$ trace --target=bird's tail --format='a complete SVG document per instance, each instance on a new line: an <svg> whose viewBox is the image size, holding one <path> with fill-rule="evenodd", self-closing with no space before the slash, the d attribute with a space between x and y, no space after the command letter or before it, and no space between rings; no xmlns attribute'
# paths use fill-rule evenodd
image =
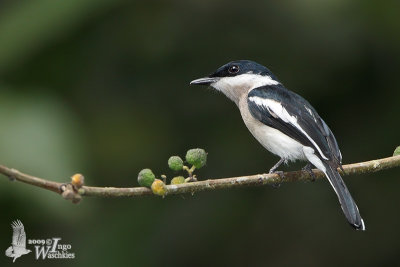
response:
<svg viewBox="0 0 400 267"><path fill-rule="evenodd" d="M342 178L336 168L332 166L328 163L323 163L326 169L325 174L336 193L338 197L342 209L348 221L355 229L360 230L365 230L365 225L363 220L361 217L357 206L346 186Z"/></svg>

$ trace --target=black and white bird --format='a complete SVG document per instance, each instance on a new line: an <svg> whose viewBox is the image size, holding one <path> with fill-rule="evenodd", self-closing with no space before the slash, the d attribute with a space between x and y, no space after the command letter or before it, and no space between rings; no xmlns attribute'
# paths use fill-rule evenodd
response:
<svg viewBox="0 0 400 267"><path fill-rule="evenodd" d="M285 88L283 84L265 67L255 62L247 60L238 60L225 64L207 77L194 80L189 84L198 85L208 85L223 93L238 106L244 122L251 133L267 150L280 157L279 162L271 168L270 173L275 173L277 168L284 162L299 160L307 160L306 170L311 171L311 164L324 173L335 191L348 222L357 230L365 230L365 225L355 202L349 192L337 169L342 167L342 156L333 133L309 102L297 94Z"/></svg>

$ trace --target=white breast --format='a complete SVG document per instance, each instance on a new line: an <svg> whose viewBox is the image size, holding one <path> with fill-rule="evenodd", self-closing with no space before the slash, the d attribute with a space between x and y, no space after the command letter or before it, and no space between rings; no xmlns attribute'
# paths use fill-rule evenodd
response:
<svg viewBox="0 0 400 267"><path fill-rule="evenodd" d="M282 158L289 160L294 161L298 159L305 160L306 158L304 154L303 145L295 140L279 131L264 124L254 118L250 113L248 109L247 102L247 96L240 99L239 104L242 117L247 127L252 134L267 150L276 155Z"/></svg>

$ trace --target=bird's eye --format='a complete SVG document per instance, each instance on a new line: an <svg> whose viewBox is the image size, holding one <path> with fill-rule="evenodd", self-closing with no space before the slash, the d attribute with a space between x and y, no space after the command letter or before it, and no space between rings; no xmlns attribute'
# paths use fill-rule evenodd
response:
<svg viewBox="0 0 400 267"><path fill-rule="evenodd" d="M228 70L230 74L235 74L239 72L239 66L235 65L231 66L230 66Z"/></svg>

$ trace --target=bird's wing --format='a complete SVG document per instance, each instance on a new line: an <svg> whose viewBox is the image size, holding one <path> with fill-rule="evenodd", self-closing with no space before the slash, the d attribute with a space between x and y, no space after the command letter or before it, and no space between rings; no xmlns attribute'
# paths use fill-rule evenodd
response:
<svg viewBox="0 0 400 267"><path fill-rule="evenodd" d="M342 164L342 156L338 145L335 137L332 132L328 126L323 120L321 117L320 120L322 125L322 129L321 130L326 138L328 143L328 145L331 150L339 162L339 164Z"/></svg>
<svg viewBox="0 0 400 267"><path fill-rule="evenodd" d="M253 89L249 92L247 100L250 112L252 116L261 122L282 132L304 145L314 148L321 159L328 160L333 160L340 165L341 161L341 154L335 138L327 125L320 117L313 107L304 99L300 96L288 90L282 85L277 85L264 86Z"/></svg>
<svg viewBox="0 0 400 267"><path fill-rule="evenodd" d="M12 222L11 227L12 225L13 230L12 245L15 246L22 247L26 247L26 236L22 222L19 220L15 220L17 221Z"/></svg>

